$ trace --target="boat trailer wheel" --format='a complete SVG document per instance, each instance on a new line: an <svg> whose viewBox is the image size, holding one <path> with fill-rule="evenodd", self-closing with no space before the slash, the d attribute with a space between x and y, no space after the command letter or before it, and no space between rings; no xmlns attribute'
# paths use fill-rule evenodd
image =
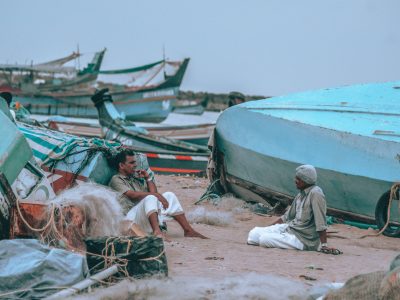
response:
<svg viewBox="0 0 400 300"><path fill-rule="evenodd" d="M375 217L376 223L378 227L380 230L385 226L387 219L387 213L390 196L390 191L388 191L382 195L379 200L376 206L375 211ZM385 236L394 237L400 237L400 226L392 225L388 225L388 226L383 233ZM391 205L391 207L398 207L399 195L397 192L397 199L393 199Z"/></svg>

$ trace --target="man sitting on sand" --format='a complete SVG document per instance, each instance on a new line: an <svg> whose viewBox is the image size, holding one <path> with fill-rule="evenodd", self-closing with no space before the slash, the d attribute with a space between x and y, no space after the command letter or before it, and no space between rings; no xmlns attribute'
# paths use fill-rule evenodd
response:
<svg viewBox="0 0 400 300"><path fill-rule="evenodd" d="M317 174L315 168L310 165L303 165L296 168L295 183L297 188L300 192L296 195L291 206L282 217L275 221L271 226L265 227L255 227L249 232L248 239L248 244L253 245L258 245L270 248L276 248L306 250L313 250L331 254L342 254L338 249L329 248L327 244L327 236L326 231L327 227L326 218L326 202L324 194L320 187L316 186Z"/></svg>
<svg viewBox="0 0 400 300"><path fill-rule="evenodd" d="M159 224L158 214L175 219L183 229L185 237L193 237L206 239L207 238L194 230L188 222L186 218L181 205L175 194L171 192L166 192L162 194L158 193L156 185L150 178L146 170L136 170L136 165L135 153L129 149L125 149L116 155L113 162L118 173L112 177L109 186L115 190L121 193L119 200L127 219L138 225L148 233L152 233L157 236L163 236Z"/></svg>

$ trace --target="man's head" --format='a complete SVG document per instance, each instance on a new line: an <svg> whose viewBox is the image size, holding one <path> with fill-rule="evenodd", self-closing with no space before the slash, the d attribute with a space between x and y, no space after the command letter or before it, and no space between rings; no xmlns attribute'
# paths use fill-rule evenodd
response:
<svg viewBox="0 0 400 300"><path fill-rule="evenodd" d="M133 151L129 149L124 149L118 153L113 159L114 165L117 171L121 174L127 176L134 174L137 165L134 151Z"/></svg>
<svg viewBox="0 0 400 300"><path fill-rule="evenodd" d="M230 92L228 97L229 99L228 106L230 107L238 104L246 102L245 101L245 97L242 93L238 92Z"/></svg>
<svg viewBox="0 0 400 300"><path fill-rule="evenodd" d="M296 168L295 182L296 186L299 190L303 190L308 187L315 184L317 180L317 173L315 169L312 165L302 165Z"/></svg>

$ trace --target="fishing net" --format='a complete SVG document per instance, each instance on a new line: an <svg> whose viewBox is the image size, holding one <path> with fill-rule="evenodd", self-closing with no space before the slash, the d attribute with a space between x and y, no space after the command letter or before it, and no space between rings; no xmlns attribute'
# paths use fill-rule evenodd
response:
<svg viewBox="0 0 400 300"><path fill-rule="evenodd" d="M110 189L103 186L91 183L83 183L58 195L50 204L36 203L27 203L19 202L13 223L13 236L35 237L49 245L76 250L85 251L84 238L109 235L119 235L121 230L121 226L124 216L118 200L119 195Z"/></svg>
<svg viewBox="0 0 400 300"><path fill-rule="evenodd" d="M119 194L107 187L93 183L82 183L74 188L66 190L56 197L52 202L58 205L63 206L73 205L73 206L78 207L84 212L86 219L86 236L97 237L99 236L120 235L120 224L124 217L121 206L118 201Z"/></svg>

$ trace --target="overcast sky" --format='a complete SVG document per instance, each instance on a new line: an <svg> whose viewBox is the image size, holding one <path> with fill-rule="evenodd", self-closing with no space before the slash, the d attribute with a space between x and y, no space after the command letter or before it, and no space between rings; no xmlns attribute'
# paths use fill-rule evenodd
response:
<svg viewBox="0 0 400 300"><path fill-rule="evenodd" d="M168 58L176 60L191 57L191 62L182 86L183 90L218 92L227 92L235 90L254 95L281 95L289 92L367 82L400 80L400 0L294 0L258 1L212 0L191 1L179 0L114 0L110 1L92 0L0 0L1 15L0 19L2 40L0 54L0 63L23 63L48 61L69 54L79 46L81 52L90 54L105 47L108 49L103 64L103 69L126 68L161 60L164 46Z"/></svg>

